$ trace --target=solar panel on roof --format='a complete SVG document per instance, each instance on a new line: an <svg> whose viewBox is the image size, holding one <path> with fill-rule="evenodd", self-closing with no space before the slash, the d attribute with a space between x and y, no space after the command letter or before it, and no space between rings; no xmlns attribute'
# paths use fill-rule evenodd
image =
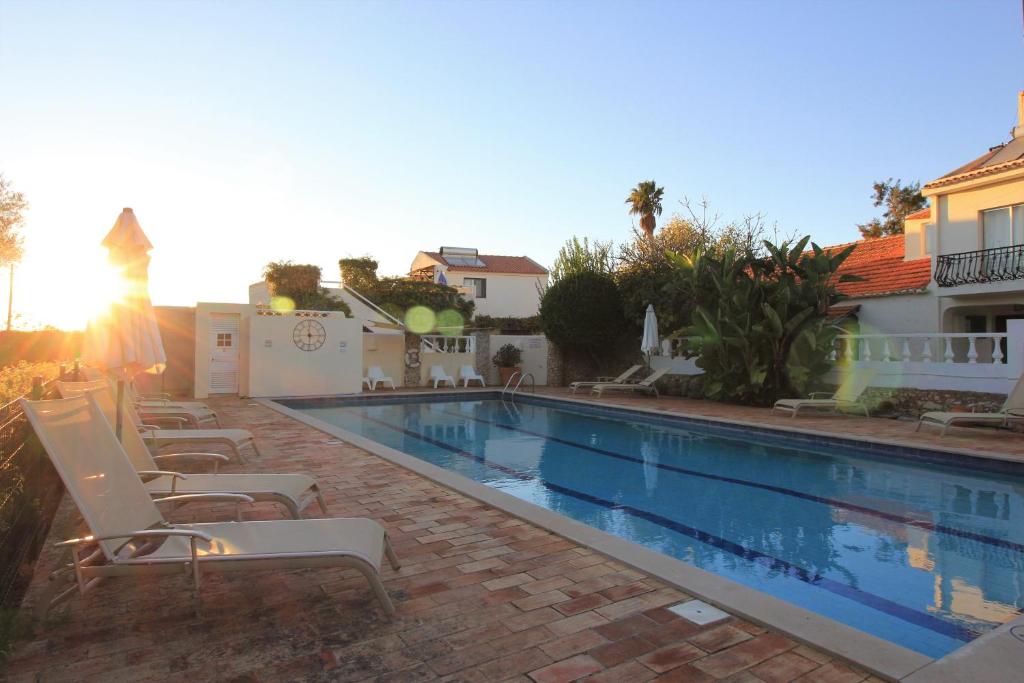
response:
<svg viewBox="0 0 1024 683"><path fill-rule="evenodd" d="M453 266L480 267L484 267L487 265L478 258L474 256L456 256L447 254L443 256L449 264Z"/></svg>

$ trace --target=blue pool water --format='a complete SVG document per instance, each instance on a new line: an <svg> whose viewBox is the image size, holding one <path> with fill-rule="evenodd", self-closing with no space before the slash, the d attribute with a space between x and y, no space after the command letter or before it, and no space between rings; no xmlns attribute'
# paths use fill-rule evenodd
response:
<svg viewBox="0 0 1024 683"><path fill-rule="evenodd" d="M348 399L284 402L302 412L510 494L934 658L946 654L1024 611L1024 475L1014 471L988 472L974 464L949 465L908 457L890 457L849 443L800 441L779 432L728 430L718 426L524 397L514 409L494 399L467 401Z"/></svg>

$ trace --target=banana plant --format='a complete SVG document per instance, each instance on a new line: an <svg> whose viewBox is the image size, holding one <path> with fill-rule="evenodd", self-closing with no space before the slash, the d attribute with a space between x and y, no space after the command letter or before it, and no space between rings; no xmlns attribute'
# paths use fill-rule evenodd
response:
<svg viewBox="0 0 1024 683"><path fill-rule="evenodd" d="M829 369L828 357L837 332L827 324L828 308L844 298L836 289L836 283L854 280L855 276L838 274L839 268L853 250L855 245L830 253L813 244L808 252L809 236L794 243L764 244L764 255L727 250L718 258L701 253L670 255L679 283L698 291L697 282L712 283L708 293L696 307L690 324L675 333L688 357L698 356L696 364L705 371L704 392L709 399L767 406L783 395L800 395Z"/></svg>

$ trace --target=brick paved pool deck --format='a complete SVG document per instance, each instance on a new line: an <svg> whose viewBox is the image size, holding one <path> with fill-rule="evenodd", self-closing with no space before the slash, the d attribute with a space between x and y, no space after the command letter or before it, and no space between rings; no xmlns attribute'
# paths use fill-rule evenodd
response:
<svg viewBox="0 0 1024 683"><path fill-rule="evenodd" d="M384 583L396 602L397 617L387 621L362 578L350 570L314 570L206 575L198 611L187 576L113 580L55 610L41 634L17 642L1 676L11 681L291 681L517 681L543 683L574 681L874 681L866 672L762 627L735 617L702 628L676 616L665 608L689 598L685 593L630 567L442 486L272 410L243 399L211 399L226 425L253 429L265 454L245 467L233 465L225 471L308 472L321 482L332 516L370 516L386 526L404 566L399 571L383 570ZM913 434L913 424L851 417L784 418L760 410L672 398L658 400L610 397L601 402L649 407L706 416L904 440L927 445L937 437ZM25 605L30 607L59 558L51 543L81 531L73 505L64 500L39 563ZM969 434L942 439L949 448L961 443L1024 458L1019 436ZM231 520L233 509L213 505L184 507L169 516L174 522ZM272 519L284 516L274 505L260 504L246 510L246 519Z"/></svg>

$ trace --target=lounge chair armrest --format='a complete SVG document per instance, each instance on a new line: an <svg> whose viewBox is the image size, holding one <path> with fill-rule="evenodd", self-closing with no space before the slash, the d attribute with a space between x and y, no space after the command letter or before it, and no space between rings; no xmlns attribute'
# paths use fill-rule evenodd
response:
<svg viewBox="0 0 1024 683"><path fill-rule="evenodd" d="M813 400L816 399L830 399L834 397L834 392L817 391L819 392L809 392L808 398Z"/></svg>
<svg viewBox="0 0 1024 683"><path fill-rule="evenodd" d="M211 461L214 463L214 472L217 471L221 462L228 462L229 458L225 455L217 453L199 452L183 452L181 453L176 453L156 455L152 456L153 460L158 463L180 458Z"/></svg>
<svg viewBox="0 0 1024 683"><path fill-rule="evenodd" d="M141 475L164 476L171 476L178 479L186 479L189 477L184 474L172 471L156 470L141 470L136 473Z"/></svg>
<svg viewBox="0 0 1024 683"><path fill-rule="evenodd" d="M147 529L106 536L87 536L71 539L56 543L54 547L66 547L108 540L128 539L135 538L182 536L198 538L212 543L213 537L209 534L201 531L190 529Z"/></svg>
<svg viewBox="0 0 1024 683"><path fill-rule="evenodd" d="M189 423L189 419L184 417L168 415L144 414L144 419L152 423L157 423L157 424L166 422L171 423L176 423L179 429L184 425Z"/></svg>
<svg viewBox="0 0 1024 683"><path fill-rule="evenodd" d="M190 502L194 501L251 503L256 502L254 498L244 494L221 492L210 492L208 493L197 493L173 495L154 499L156 503L167 502Z"/></svg>
<svg viewBox="0 0 1024 683"><path fill-rule="evenodd" d="M136 395L138 399L145 400L161 400L165 402L170 402L171 398L170 394L166 392L155 392L153 393L137 393Z"/></svg>
<svg viewBox="0 0 1024 683"><path fill-rule="evenodd" d="M177 426L173 427L179 430L183 429L183 425L189 422L184 418L173 418L169 417L165 418L157 418L153 416L147 416L147 419L156 422L165 420L173 423ZM145 430L150 431L163 430L167 428L166 426L162 426L159 424L145 423L140 426Z"/></svg>
<svg viewBox="0 0 1024 683"><path fill-rule="evenodd" d="M188 478L186 475L173 471L155 470L142 470L137 472L141 476L152 476L156 477L163 476L172 476L171 487L171 492L172 494L176 492L176 487L178 479L184 480Z"/></svg>

